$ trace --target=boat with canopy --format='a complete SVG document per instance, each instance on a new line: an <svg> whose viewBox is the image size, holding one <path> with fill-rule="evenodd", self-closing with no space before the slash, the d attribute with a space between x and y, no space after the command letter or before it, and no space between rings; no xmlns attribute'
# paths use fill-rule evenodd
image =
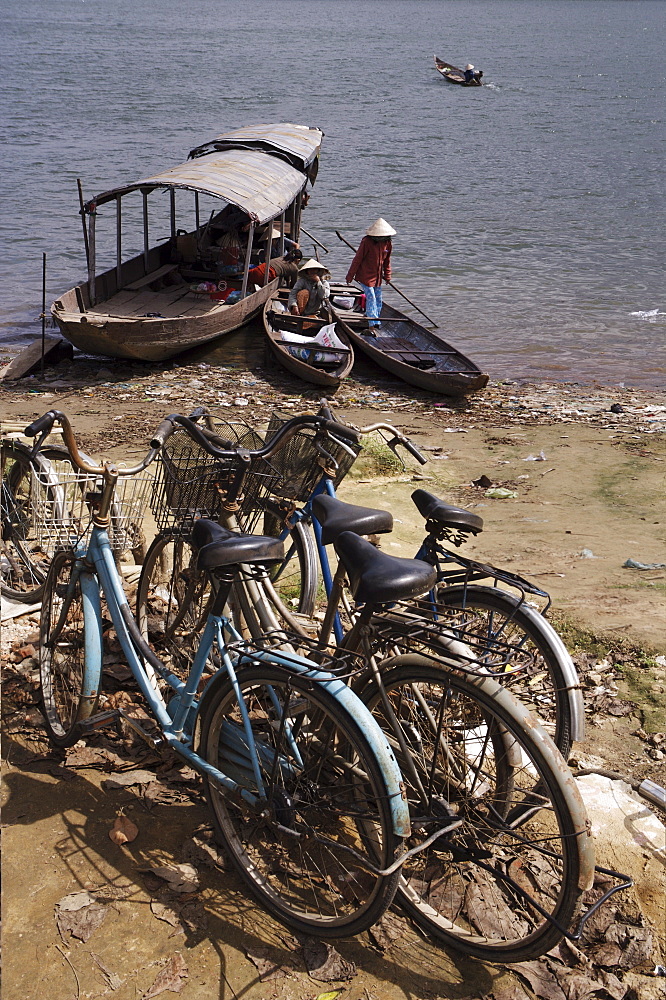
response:
<svg viewBox="0 0 666 1000"><path fill-rule="evenodd" d="M161 361L241 327L259 312L278 287L278 279L269 280L268 267L260 285L253 281L251 271L263 256L282 256L286 240L298 241L306 185L315 181L323 131L287 122L247 127L223 134L191 151L188 161L134 182L108 190L81 204L89 277L54 301L51 312L64 337L83 352L119 358ZM96 221L110 209L115 218L115 243L100 250ZM141 251L124 260L126 220L139 222ZM150 234L161 223L170 234L152 246ZM99 257L115 258L114 265L98 273ZM139 212L124 209L131 195L140 198ZM190 227L179 228L177 210L190 219Z"/></svg>

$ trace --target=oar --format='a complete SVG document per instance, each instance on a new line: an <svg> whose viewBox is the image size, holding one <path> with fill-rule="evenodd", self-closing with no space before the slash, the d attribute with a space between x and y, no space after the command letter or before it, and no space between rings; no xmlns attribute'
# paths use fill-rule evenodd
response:
<svg viewBox="0 0 666 1000"><path fill-rule="evenodd" d="M387 281L387 284L392 288L404 299L423 316L426 318L433 328L437 328L438 324L434 321L403 292L391 281ZM340 232L335 230L337 237L351 249L356 254L356 248L342 236Z"/></svg>
<svg viewBox="0 0 666 1000"><path fill-rule="evenodd" d="M328 248L327 248L316 238L303 227L300 227L301 232L305 233L314 243L327 253L329 252Z"/></svg>

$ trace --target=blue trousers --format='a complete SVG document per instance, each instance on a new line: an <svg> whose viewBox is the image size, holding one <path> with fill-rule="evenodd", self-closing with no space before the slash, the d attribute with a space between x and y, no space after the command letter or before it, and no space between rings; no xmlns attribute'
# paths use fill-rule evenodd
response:
<svg viewBox="0 0 666 1000"><path fill-rule="evenodd" d="M366 302L365 313L369 321L369 326L374 326L379 325L379 319L382 307L382 290L381 286L370 287L359 282L360 287L362 288L366 296Z"/></svg>

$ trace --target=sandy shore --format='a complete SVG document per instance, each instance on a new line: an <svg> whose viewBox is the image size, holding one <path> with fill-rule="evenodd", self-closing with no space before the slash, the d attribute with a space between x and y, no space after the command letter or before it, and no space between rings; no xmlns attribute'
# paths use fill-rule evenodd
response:
<svg viewBox="0 0 666 1000"><path fill-rule="evenodd" d="M386 551L406 556L414 553L424 528L409 495L421 487L483 516L484 532L465 545L464 553L528 577L553 596L552 614L574 654L586 694L588 737L574 748L571 768L609 768L630 778L662 780L666 722L664 635L664 499L666 394L593 385L496 382L466 401L448 401L383 378L383 373L362 367L334 397L338 414L359 427L384 418L412 437L429 459L427 465L369 474L360 463L339 489L342 499L393 510L396 529L382 541ZM122 1000L148 988L162 968L185 969L187 997L244 996L249 1000L301 1000L344 985L313 980L305 973L298 943L245 898L231 873L212 870L197 859L202 888L187 912L171 897L165 917L163 890L143 873L147 866L184 860L193 829L202 829L207 817L194 785L185 787L180 771L140 747L100 742L66 756L49 753L36 704L38 681L28 644L38 639L35 615L4 628L3 645L10 657L5 690L5 871L8 887L21 885L21 905L14 888L7 891L7 978L18 996L36 1000L47 984L63 996L72 994L73 972L88 996L103 988ZM340 943L338 951L358 969L344 997L393 1000L405 997L522 998L539 996L546 976L550 996L585 974L620 1000L658 997L659 982L649 971L663 960L663 881L657 852L624 837L646 806L631 801L604 841L608 798L604 796L592 826L600 841L598 862L634 874L637 886L603 911L612 921L575 950L512 970L445 954L392 914L380 935ZM66 411L83 446L90 454L136 461L162 416L204 404L226 419L264 423L275 408L288 415L316 407L321 394L275 369L200 364L153 366L77 360L63 363L42 377L0 384L4 430L18 429L51 407ZM89 944L59 939L53 919L54 907L64 895L82 888L111 914ZM103 785L109 773L130 767L151 768L167 790L151 804L140 786L110 793ZM645 949L621 972L615 959L596 959L617 929ZM136 841L120 849L110 844L108 831L119 812L132 817L141 831ZM498 486L516 495L501 500L486 494ZM269 982L259 978L272 962L277 972ZM625 568L627 558L654 569Z"/></svg>

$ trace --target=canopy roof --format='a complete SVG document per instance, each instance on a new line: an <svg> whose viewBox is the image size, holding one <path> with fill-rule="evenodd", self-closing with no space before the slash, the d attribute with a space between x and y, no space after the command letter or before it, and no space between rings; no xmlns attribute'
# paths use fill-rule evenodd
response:
<svg viewBox="0 0 666 1000"><path fill-rule="evenodd" d="M149 191L156 189L187 189L221 198L245 211L256 224L267 222L279 215L293 202L307 182L304 159L300 169L278 156L260 148L261 144L274 144L281 141L285 149L290 141L294 147L299 146L304 157L309 148L312 163L319 150L323 133L318 130L294 125L275 125L242 129L232 135L256 134L257 148L243 148L251 141L239 143L240 148L228 148L223 151L205 153L157 174L104 192L86 203L87 210L135 190Z"/></svg>
<svg viewBox="0 0 666 1000"><path fill-rule="evenodd" d="M285 159L294 166L310 174L310 169L316 162L320 150L323 132L316 128L290 123L276 123L249 126L221 135L191 150L189 157L194 158L212 152L235 148L260 149Z"/></svg>

